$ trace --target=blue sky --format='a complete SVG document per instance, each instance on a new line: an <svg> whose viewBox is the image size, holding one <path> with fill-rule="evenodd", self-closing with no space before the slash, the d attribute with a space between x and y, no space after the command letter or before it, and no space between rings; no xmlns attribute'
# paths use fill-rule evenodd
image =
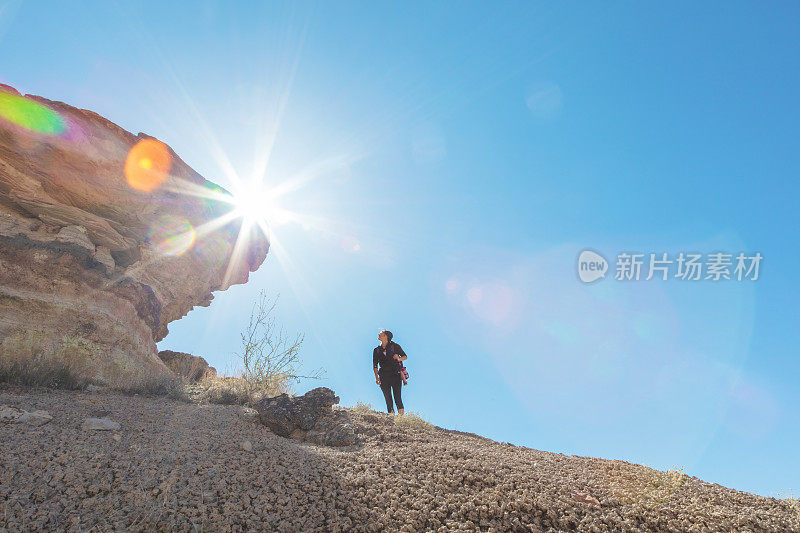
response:
<svg viewBox="0 0 800 533"><path fill-rule="evenodd" d="M707 481L763 495L800 491L798 356L798 253L800 13L797 4L728 2L622 3L275 3L171 2L22 3L0 2L0 83L97 112L133 132L143 131L164 141L203 176L229 188L225 158L242 179L253 179L258 159L270 154L264 181L270 187L289 180L298 186L280 199L280 207L298 214L300 221L274 227L278 246L248 284L217 294L214 303L173 324L160 347L200 354L221 371L235 366L240 332L259 289L279 295L279 319L289 332L305 332L304 369L326 368L324 380L297 383L298 393L320 384L333 388L346 406L363 400L382 410L383 399L369 369L379 327L390 328L409 356L410 385L403 390L406 407L435 423L542 450L678 468ZM620 251L762 253L758 281L604 280L585 285L576 278L576 255L586 247L599 251L612 263Z"/></svg>

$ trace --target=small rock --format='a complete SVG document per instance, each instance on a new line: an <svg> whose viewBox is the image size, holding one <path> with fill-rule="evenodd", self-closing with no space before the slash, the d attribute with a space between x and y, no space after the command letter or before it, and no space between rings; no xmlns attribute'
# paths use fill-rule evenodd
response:
<svg viewBox="0 0 800 533"><path fill-rule="evenodd" d="M35 410L31 412L25 411L23 415L18 418L17 422L21 423L25 423L34 426L40 426L48 423L52 421L52 417L47 411L41 410Z"/></svg>
<svg viewBox="0 0 800 533"><path fill-rule="evenodd" d="M41 410L28 411L5 405L0 405L0 422L5 423L24 423L35 426L40 426L52 421L52 417L47 411Z"/></svg>
<svg viewBox="0 0 800 533"><path fill-rule="evenodd" d="M258 413L255 409L247 407L243 407L239 413L239 417L245 420L254 420L258 417Z"/></svg>
<svg viewBox="0 0 800 533"><path fill-rule="evenodd" d="M583 492L574 491L572 494L573 498L579 502L588 503L599 505L600 503L598 499L592 496L587 493Z"/></svg>
<svg viewBox="0 0 800 533"><path fill-rule="evenodd" d="M0 423L16 423L18 420L24 413L22 410L6 405L0 405Z"/></svg>
<svg viewBox="0 0 800 533"><path fill-rule="evenodd" d="M112 430L119 430L121 426L116 422L108 419L98 418L87 418L83 424L82 429L87 430L103 430L107 431Z"/></svg>
<svg viewBox="0 0 800 533"><path fill-rule="evenodd" d="M121 441L121 435L117 433L115 433L112 437L114 441L119 442Z"/></svg>
<svg viewBox="0 0 800 533"><path fill-rule="evenodd" d="M252 451L253 447L251 442L248 439L240 443L240 448L245 451L248 452Z"/></svg>

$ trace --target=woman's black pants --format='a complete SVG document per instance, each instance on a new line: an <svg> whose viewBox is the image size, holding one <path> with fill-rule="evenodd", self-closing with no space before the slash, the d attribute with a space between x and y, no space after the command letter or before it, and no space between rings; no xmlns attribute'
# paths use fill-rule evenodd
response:
<svg viewBox="0 0 800 533"><path fill-rule="evenodd" d="M403 409L403 405L401 396L402 384L399 373L395 373L395 377L380 377L381 382L380 387L385 397L388 413L394 412L392 401L392 394L398 410Z"/></svg>

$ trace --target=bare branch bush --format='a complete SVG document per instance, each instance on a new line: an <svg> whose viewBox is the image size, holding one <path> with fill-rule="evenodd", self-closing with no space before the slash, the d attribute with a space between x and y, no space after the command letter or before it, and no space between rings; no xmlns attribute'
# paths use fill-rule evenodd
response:
<svg viewBox="0 0 800 533"><path fill-rule="evenodd" d="M304 378L319 379L323 371L321 368L310 375L299 375L300 363L300 348L304 340L304 334L299 333L294 337L288 336L283 327L278 326L274 315L279 295L270 298L262 289L254 303L247 328L241 333L241 352L237 354L241 359L243 367L241 377L246 383L251 393L262 393L268 396L285 392L291 392L291 382Z"/></svg>

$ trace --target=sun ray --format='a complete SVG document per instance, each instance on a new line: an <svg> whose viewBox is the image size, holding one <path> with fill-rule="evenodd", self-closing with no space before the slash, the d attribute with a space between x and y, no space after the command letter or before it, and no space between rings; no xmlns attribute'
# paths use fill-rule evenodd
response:
<svg viewBox="0 0 800 533"><path fill-rule="evenodd" d="M307 31L307 25L305 25L301 35L289 70L288 79L278 99L276 116L269 130L263 134L257 143L259 148L256 152L253 174L260 184L265 177L274 146L283 116L294 82L301 55L305 42Z"/></svg>
<svg viewBox="0 0 800 533"><path fill-rule="evenodd" d="M364 157L360 154L341 154L343 155L332 156L306 167L290 178L270 188L270 193L273 197L277 198L286 194L294 191L323 176L328 172L342 168L346 168Z"/></svg>
<svg viewBox="0 0 800 533"><path fill-rule="evenodd" d="M193 183L173 175L169 175L165 183L161 188L166 191L184 195L196 197L208 200L212 200L234 205L236 201L235 197L231 194Z"/></svg>
<svg viewBox="0 0 800 533"><path fill-rule="evenodd" d="M325 336L320 334L309 312L308 307L304 301L298 288L298 284L302 282L307 288L306 292L310 297L318 308L321 307L319 299L313 291L313 286L301 280L296 279L296 273L301 271L295 265L287 251L282 244L279 238L273 233L270 241L271 247L271 251L277 260L288 281L296 301L305 315L311 331L312 336L318 345L324 348L326 359L329 355L326 345L326 343L322 341Z"/></svg>
<svg viewBox="0 0 800 533"><path fill-rule="evenodd" d="M224 226L237 219L240 215L233 210L227 213L200 225L194 228L198 239Z"/></svg>
<svg viewBox="0 0 800 533"><path fill-rule="evenodd" d="M253 222L249 217L243 217L240 230L238 234L232 251L229 257L224 276L221 289L224 290L228 287L234 269L239 268L239 262L244 250L248 244Z"/></svg>
<svg viewBox="0 0 800 533"><path fill-rule="evenodd" d="M146 45L160 62L175 85L179 93L179 99L187 108L189 112L194 118L201 134L205 145L231 185L240 184L240 179L232 163L217 139L213 131L196 105L178 76L172 64L156 44L151 34L133 17L128 17L128 21L134 29L141 37L141 43Z"/></svg>

